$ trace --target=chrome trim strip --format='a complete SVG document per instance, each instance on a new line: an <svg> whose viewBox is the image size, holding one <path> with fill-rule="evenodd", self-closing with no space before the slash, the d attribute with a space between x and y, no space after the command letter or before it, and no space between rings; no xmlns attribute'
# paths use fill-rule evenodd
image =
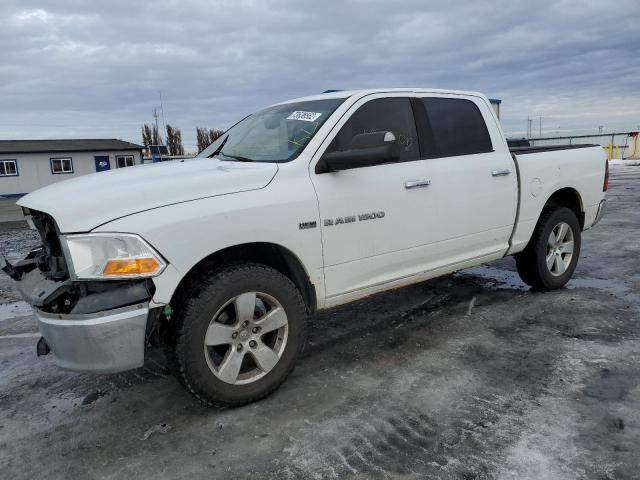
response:
<svg viewBox="0 0 640 480"><path fill-rule="evenodd" d="M419 179L415 180L410 180L405 182L404 185L405 189L409 189L427 187L431 184L431 180L427 179Z"/></svg>

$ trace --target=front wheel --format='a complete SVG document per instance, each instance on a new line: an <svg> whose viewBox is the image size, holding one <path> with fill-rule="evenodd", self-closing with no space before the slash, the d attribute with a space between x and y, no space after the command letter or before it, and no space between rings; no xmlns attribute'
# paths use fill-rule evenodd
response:
<svg viewBox="0 0 640 480"><path fill-rule="evenodd" d="M175 353L180 380L194 395L206 404L222 406L237 406L260 399L275 390L292 370L305 339L306 308L298 290L288 278L274 269L259 264L245 264L226 268L214 273L208 278L204 278L177 314L179 325Z"/></svg>
<svg viewBox="0 0 640 480"><path fill-rule="evenodd" d="M571 277L576 267L580 251L581 241L581 231L578 219L573 211L564 207L545 209L525 250L515 256L518 272L523 281L532 287L541 290L550 290L560 288L566 284Z"/></svg>

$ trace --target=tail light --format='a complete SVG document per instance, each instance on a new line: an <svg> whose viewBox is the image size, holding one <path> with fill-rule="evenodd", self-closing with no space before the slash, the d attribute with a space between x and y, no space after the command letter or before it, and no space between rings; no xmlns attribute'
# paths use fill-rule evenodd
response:
<svg viewBox="0 0 640 480"><path fill-rule="evenodd" d="M603 192L605 192L608 190L609 178L609 162L610 161L606 160L605 167L605 172L603 186Z"/></svg>

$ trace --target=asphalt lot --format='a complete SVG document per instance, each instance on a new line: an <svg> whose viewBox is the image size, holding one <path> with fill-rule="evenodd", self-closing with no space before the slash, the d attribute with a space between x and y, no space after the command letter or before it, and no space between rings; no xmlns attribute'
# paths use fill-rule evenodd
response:
<svg viewBox="0 0 640 480"><path fill-rule="evenodd" d="M22 220L23 216L21 208L16 204L16 199L8 199L0 197L0 222L18 221Z"/></svg>
<svg viewBox="0 0 640 480"><path fill-rule="evenodd" d="M9 479L222 478L298 478L607 479L638 478L640 466L640 167L612 166L608 213L598 226L584 234L581 261L568 288L549 293L532 293L519 280L510 259L384 294L317 316L310 325L309 341L297 370L275 394L260 402L234 410L207 409L193 399L166 373L160 352L152 352L144 368L123 374L97 377L63 371L54 366L51 357L35 358L36 331L27 305L21 302L6 277L0 277L0 432L0 477ZM14 255L34 240L30 232L0 227L0 246Z"/></svg>

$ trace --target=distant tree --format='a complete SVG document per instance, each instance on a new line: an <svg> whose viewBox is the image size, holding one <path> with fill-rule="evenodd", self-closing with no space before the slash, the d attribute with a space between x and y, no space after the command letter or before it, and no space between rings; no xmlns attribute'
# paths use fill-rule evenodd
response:
<svg viewBox="0 0 640 480"><path fill-rule="evenodd" d="M214 129L209 129L209 144L213 143L215 141L224 134L224 131L220 129L212 128Z"/></svg>
<svg viewBox="0 0 640 480"><path fill-rule="evenodd" d="M223 135L224 131L219 129L213 128L209 129L205 127L197 127L196 130L198 153L199 153L208 147L212 143L216 140Z"/></svg>
<svg viewBox="0 0 640 480"><path fill-rule="evenodd" d="M166 126L166 136L167 144L169 155L184 155L184 149L182 143L181 137L181 133L180 129L174 128L168 124Z"/></svg>
<svg viewBox="0 0 640 480"><path fill-rule="evenodd" d="M152 134L151 138L152 142L152 145L164 145L164 143L156 125L152 125Z"/></svg>
<svg viewBox="0 0 640 480"><path fill-rule="evenodd" d="M142 140L145 147L149 147L151 145L163 145L163 140L159 133L158 129L155 124L150 125L145 123L142 128Z"/></svg>
<svg viewBox="0 0 640 480"><path fill-rule="evenodd" d="M200 127L196 127L196 141L198 153L200 153L204 148L203 149L204 144Z"/></svg>
<svg viewBox="0 0 640 480"><path fill-rule="evenodd" d="M145 123L142 128L142 142L144 146L148 149L149 146L152 145L152 130L151 126Z"/></svg>
<svg viewBox="0 0 640 480"><path fill-rule="evenodd" d="M208 135L208 131L206 128L196 127L196 137L197 142L198 152L199 153L205 149L209 144Z"/></svg>

